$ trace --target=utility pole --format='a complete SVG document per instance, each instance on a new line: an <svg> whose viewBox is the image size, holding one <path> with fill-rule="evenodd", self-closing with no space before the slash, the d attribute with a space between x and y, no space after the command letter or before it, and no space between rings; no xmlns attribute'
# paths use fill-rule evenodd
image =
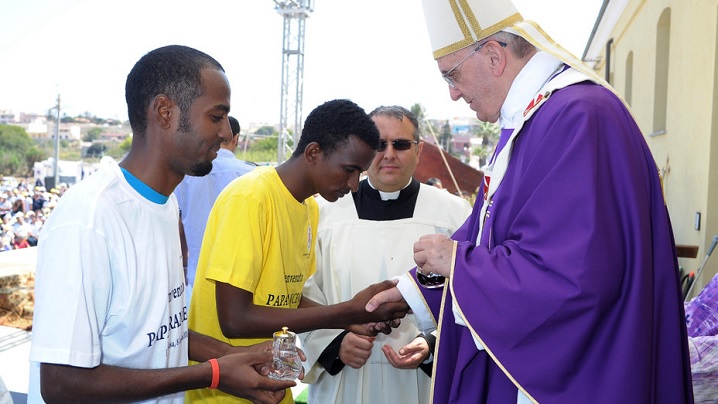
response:
<svg viewBox="0 0 718 404"><path fill-rule="evenodd" d="M56 106L51 109L56 109L56 124L54 130L54 183L53 187L57 187L59 183L59 172L58 168L59 154L59 137L60 115L60 109L61 111L60 102L60 93L57 97L57 102Z"/></svg>
<svg viewBox="0 0 718 404"><path fill-rule="evenodd" d="M278 143L278 165L285 161L285 151L290 156L299 139L301 131L303 95L304 46L305 20L313 10L313 0L275 0L275 9L284 19L283 29L282 70L280 120Z"/></svg>

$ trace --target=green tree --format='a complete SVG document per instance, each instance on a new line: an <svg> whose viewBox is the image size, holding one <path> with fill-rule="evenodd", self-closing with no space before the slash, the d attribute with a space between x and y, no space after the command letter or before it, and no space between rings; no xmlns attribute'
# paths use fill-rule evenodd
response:
<svg viewBox="0 0 718 404"><path fill-rule="evenodd" d="M425 120L426 116L426 111L424 107L419 103L416 103L411 106L410 110L416 117L419 122L423 122Z"/></svg>
<svg viewBox="0 0 718 404"><path fill-rule="evenodd" d="M120 144L120 149L124 151L126 153L128 153L131 147L132 141L132 136L127 136Z"/></svg>
<svg viewBox="0 0 718 404"><path fill-rule="evenodd" d="M7 151L16 151L23 154L32 146L33 142L32 138L27 133L25 129L21 127L12 125L0 125L0 150Z"/></svg>
<svg viewBox="0 0 718 404"><path fill-rule="evenodd" d="M265 136L276 135L277 133L274 128L274 127L267 125L260 127L255 133L255 134Z"/></svg>
<svg viewBox="0 0 718 404"><path fill-rule="evenodd" d="M85 154L85 157L90 158L101 158L104 154L104 153L107 148L104 144L99 142L95 142L88 148Z"/></svg>
<svg viewBox="0 0 718 404"><path fill-rule="evenodd" d="M97 127L93 127L92 129L91 127L83 137L83 141L88 142L93 142L98 139L103 132L102 128Z"/></svg>
<svg viewBox="0 0 718 404"><path fill-rule="evenodd" d="M25 156L33 145L32 139L22 127L11 125L0 125L0 171L9 175L13 175L24 174L23 169L25 166Z"/></svg>
<svg viewBox="0 0 718 404"><path fill-rule="evenodd" d="M27 171L26 176L32 176L34 169L34 164L41 161L45 160L48 156L45 152L35 145L33 145L27 152L25 155L25 159Z"/></svg>
<svg viewBox="0 0 718 404"><path fill-rule="evenodd" d="M16 152L8 152L0 149L0 172L10 176L18 175L22 165L21 155Z"/></svg>
<svg viewBox="0 0 718 404"><path fill-rule="evenodd" d="M271 137L265 138L253 141L247 148L246 152L236 153L237 157L243 160L258 163L276 162L277 158L278 139L275 135Z"/></svg>
<svg viewBox="0 0 718 404"><path fill-rule="evenodd" d="M481 146L473 148L473 154L479 157L481 167L486 163L489 156L493 151L494 148L498 141L500 134L500 128L497 123L479 122L481 123L473 128L473 133L475 137L479 137L483 140Z"/></svg>
<svg viewBox="0 0 718 404"><path fill-rule="evenodd" d="M425 137L433 138L432 132L434 132L430 122L426 118L426 110L420 103L416 103L411 106L410 110L416 117L418 121L420 133Z"/></svg>

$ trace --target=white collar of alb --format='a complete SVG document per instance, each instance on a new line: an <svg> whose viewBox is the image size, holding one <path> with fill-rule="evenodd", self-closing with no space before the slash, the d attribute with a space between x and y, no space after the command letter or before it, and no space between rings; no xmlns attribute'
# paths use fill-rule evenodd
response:
<svg viewBox="0 0 718 404"><path fill-rule="evenodd" d="M395 200L399 197L401 190L396 191L392 192L386 192L379 190L371 184L371 182L367 177L367 182L372 188L377 190L379 192L381 200L384 201L391 200ZM411 184L411 178L408 183L402 188L402 190Z"/></svg>
<svg viewBox="0 0 718 404"><path fill-rule="evenodd" d="M534 97L557 70L562 63L561 61L545 52L539 51L527 63L514 80L512 85L502 106L500 116L500 128L516 128L519 122L523 120L523 112Z"/></svg>

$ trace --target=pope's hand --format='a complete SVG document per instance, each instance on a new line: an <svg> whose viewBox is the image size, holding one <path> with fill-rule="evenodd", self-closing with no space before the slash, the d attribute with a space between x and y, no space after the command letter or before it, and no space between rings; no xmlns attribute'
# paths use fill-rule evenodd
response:
<svg viewBox="0 0 718 404"><path fill-rule="evenodd" d="M414 245L414 259L418 268L421 268L421 272L425 274L432 273L441 275L448 278L450 274L451 262L455 241L442 234L432 234L422 236Z"/></svg>
<svg viewBox="0 0 718 404"><path fill-rule="evenodd" d="M396 287L393 287L382 291L373 296L367 303L365 307L368 312L372 312L383 304L387 303L404 302L403 297L399 291Z"/></svg>

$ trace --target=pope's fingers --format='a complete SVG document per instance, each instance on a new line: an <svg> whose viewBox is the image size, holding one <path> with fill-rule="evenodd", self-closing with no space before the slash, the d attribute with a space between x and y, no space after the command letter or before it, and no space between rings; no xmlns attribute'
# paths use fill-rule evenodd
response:
<svg viewBox="0 0 718 404"><path fill-rule="evenodd" d="M382 291L373 296L367 303L365 307L366 311L372 312L381 305L385 303L394 302L399 302L403 301L403 297L399 291L397 287L393 287Z"/></svg>
<svg viewBox="0 0 718 404"><path fill-rule="evenodd" d="M413 258L417 266L417 268L420 273L425 273L422 269L422 267L426 265L427 259L427 255L423 252L425 251L415 251Z"/></svg>
<svg viewBox="0 0 718 404"><path fill-rule="evenodd" d="M414 244L414 249L428 249L431 245L435 244L440 243L450 238L450 237L444 234L427 234L429 235L424 235L419 238Z"/></svg>

